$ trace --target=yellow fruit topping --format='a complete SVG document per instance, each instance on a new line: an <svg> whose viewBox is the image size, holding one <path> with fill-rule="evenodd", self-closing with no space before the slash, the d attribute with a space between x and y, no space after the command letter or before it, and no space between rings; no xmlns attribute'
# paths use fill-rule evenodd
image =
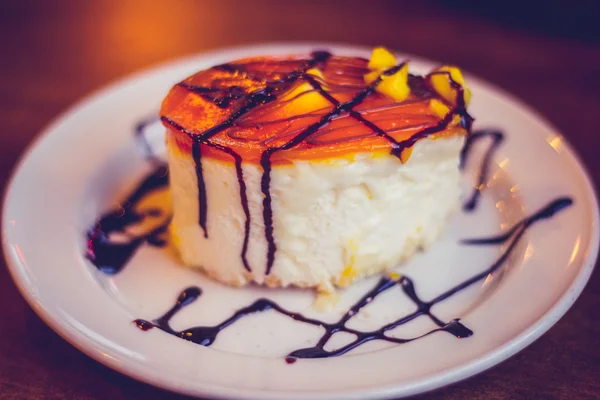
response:
<svg viewBox="0 0 600 400"><path fill-rule="evenodd" d="M409 159L412 153L413 147L408 147L404 149L403 149L400 154L400 160L402 164L406 163Z"/></svg>
<svg viewBox="0 0 600 400"><path fill-rule="evenodd" d="M452 118L452 120L448 126L451 127L453 127L459 125L462 119L460 115L454 115Z"/></svg>
<svg viewBox="0 0 600 400"><path fill-rule="evenodd" d="M288 107L291 107L298 112L309 112L324 108L332 104L325 98L308 82L303 82L295 86L280 98L284 101L289 101ZM306 71L306 74L322 79L324 78L322 72L316 68L312 68Z"/></svg>
<svg viewBox="0 0 600 400"><path fill-rule="evenodd" d="M445 118L450 111L450 108L444 103L440 100L435 98L430 100L430 107L435 114L441 119ZM458 125L460 123L461 119L460 115L455 114L452 118L452 121L447 125L450 127Z"/></svg>
<svg viewBox="0 0 600 400"><path fill-rule="evenodd" d="M396 57L386 49L382 47L378 47L373 50L371 58L368 64L368 68L372 71L364 75L364 79L365 83L370 84L374 82L381 76L381 80L376 87L376 91L393 98L394 100L399 101L405 100L410 95L410 89L408 85L408 65L406 62L398 71L388 76L384 72L396 66L397 62Z"/></svg>
<svg viewBox="0 0 600 400"><path fill-rule="evenodd" d="M374 82L379 76L380 75L380 71L373 71L364 75L364 80L366 84L370 84Z"/></svg>
<svg viewBox="0 0 600 400"><path fill-rule="evenodd" d="M324 77L322 73L319 69L315 68L311 68L306 71L306 74L315 76L321 79L324 79Z"/></svg>
<svg viewBox="0 0 600 400"><path fill-rule="evenodd" d="M389 273L388 274L388 278L389 278L394 281L396 281L396 282L400 280L402 276L399 273L395 272L391 272Z"/></svg>
<svg viewBox="0 0 600 400"><path fill-rule="evenodd" d="M398 71L391 75L381 75L381 82L377 86L375 90L390 97L397 101L405 100L410 95L410 89L408 85L408 65L406 62Z"/></svg>
<svg viewBox="0 0 600 400"><path fill-rule="evenodd" d="M451 85L453 82L459 85L463 88L464 100L466 106L469 103L471 95L470 91L466 86L464 78L459 68L452 66L442 66L432 72L429 76L429 80L434 90L451 105L456 106L457 104L457 97L459 94L459 90Z"/></svg>
<svg viewBox="0 0 600 400"><path fill-rule="evenodd" d="M447 115L450 110L450 108L444 103L438 99L434 98L430 100L430 107L435 114L440 118L442 119Z"/></svg>
<svg viewBox="0 0 600 400"><path fill-rule="evenodd" d="M377 47L373 49L373 51L368 65L368 69L380 71L388 69L396 65L397 61L395 56L389 51L383 47Z"/></svg>

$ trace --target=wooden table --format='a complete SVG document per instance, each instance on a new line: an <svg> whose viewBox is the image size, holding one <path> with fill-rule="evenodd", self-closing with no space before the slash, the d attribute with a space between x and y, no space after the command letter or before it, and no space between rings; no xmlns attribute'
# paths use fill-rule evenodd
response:
<svg viewBox="0 0 600 400"><path fill-rule="evenodd" d="M0 134L0 185L3 190L15 161L32 139L56 114L88 92L123 75L175 57L224 46L273 40L314 40L339 41L370 45L382 44L399 50L458 65L511 91L546 115L578 150L596 182L600 179L600 123L600 43L593 1L545 2L543 16L517 2L499 2L505 8L496 12L485 9L469 10L469 1L453 2L429 1L411 5L407 2L227 1L112 1L55 2L39 1L2 2L0 6L0 92L0 116L3 128ZM180 397L132 380L106 368L72 348L36 317L17 291L3 263L0 273L0 399L160 399ZM597 270L580 299L559 323L534 344L506 362L478 376L419 398L444 399L600 399L600 275ZM581 6L575 10L567 8L570 3Z"/></svg>

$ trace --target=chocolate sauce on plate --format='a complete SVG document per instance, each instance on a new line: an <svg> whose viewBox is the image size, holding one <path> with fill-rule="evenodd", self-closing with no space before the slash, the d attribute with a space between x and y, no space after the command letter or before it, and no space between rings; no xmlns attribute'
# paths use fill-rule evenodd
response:
<svg viewBox="0 0 600 400"><path fill-rule="evenodd" d="M164 237L170 221L170 216L165 216L165 222L148 232L132 236L126 234L126 229L143 221L145 217L152 216L157 217L163 214L164 210L152 209L141 212L135 208L145 196L154 191L168 186L168 179L167 168L164 164L159 166L144 178L141 183L123 203L120 208L111 211L101 217L87 233L87 248L86 257L101 271L108 274L115 274L122 270L141 245L147 243L157 246L163 246L166 242ZM127 236L122 240L116 241L109 238L110 234L120 233Z"/></svg>
<svg viewBox="0 0 600 400"><path fill-rule="evenodd" d="M483 189L488 179L489 171L494 153L504 140L504 134L498 130L490 129L484 129L472 133L468 135L464 146L460 154L460 168L463 169L466 163L468 155L473 145L480 140L486 137L490 137L492 139L492 143L485 153L483 160L480 166L477 181L472 193L463 205L463 211L472 211L476 208Z"/></svg>

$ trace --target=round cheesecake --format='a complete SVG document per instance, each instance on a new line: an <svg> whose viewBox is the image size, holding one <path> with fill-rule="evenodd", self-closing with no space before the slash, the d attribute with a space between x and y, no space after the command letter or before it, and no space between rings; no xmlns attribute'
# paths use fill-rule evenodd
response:
<svg viewBox="0 0 600 400"><path fill-rule="evenodd" d="M243 59L201 71L173 87L163 103L160 116L167 131L168 162L173 205L172 236L184 264L199 268L218 281L239 286L254 282L272 287L291 285L329 290L396 266L436 240L459 201L459 155L472 121L466 110L469 94L459 69L444 66L423 77L408 74L408 63L398 63L392 53L376 48L371 59L335 56L323 51L305 55Z"/></svg>

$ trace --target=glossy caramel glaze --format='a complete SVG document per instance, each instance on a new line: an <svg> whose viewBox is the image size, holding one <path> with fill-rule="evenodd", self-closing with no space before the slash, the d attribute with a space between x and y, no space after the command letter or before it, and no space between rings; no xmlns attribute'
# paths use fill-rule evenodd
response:
<svg viewBox="0 0 600 400"><path fill-rule="evenodd" d="M169 134L182 152L190 155L193 141L200 142L200 155L230 161L235 161L223 148L229 149L240 156L244 162L259 163L263 154L271 149L278 149L270 154L270 163L277 164L299 159L316 160L351 155L358 152L393 152L394 148L409 148L420 138L432 135L446 135L465 134L470 121L462 103L453 108L450 113L462 117L462 125L435 114L430 105L432 99L444 100L430 87L428 77L410 76L407 81L412 93L406 100L397 101L374 90L378 82L367 85L363 76L369 72L367 59L333 56L325 52L314 52L310 56L249 58L218 66L199 72L174 86L164 101L160 113ZM306 73L318 69L321 76Z"/></svg>

